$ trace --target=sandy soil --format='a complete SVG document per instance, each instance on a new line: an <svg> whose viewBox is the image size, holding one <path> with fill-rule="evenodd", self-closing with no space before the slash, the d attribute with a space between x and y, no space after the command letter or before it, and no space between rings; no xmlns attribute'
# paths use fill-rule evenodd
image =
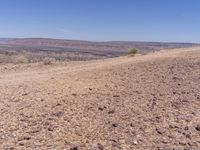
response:
<svg viewBox="0 0 200 150"><path fill-rule="evenodd" d="M200 48L190 48L156 52L151 54L132 57L128 56L124 57L94 61L59 64L48 66L37 64L13 65L0 65L0 149L19 150L27 149L46 150L89 150L177 150L196 150L200 149L200 121Z"/></svg>

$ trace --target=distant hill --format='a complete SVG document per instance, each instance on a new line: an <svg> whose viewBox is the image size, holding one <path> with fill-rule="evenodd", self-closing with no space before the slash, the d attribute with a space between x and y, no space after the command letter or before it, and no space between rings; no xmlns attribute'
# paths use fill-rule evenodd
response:
<svg viewBox="0 0 200 150"><path fill-rule="evenodd" d="M59 50L85 52L83 51L90 52L102 52L107 53L112 52L121 54L126 53L129 48L133 48L133 47L138 49L142 52L146 52L155 50L177 48L190 47L195 46L198 44L188 43L173 43L153 42L129 42L123 41L103 42L92 42L88 41L70 40L47 39L40 38L29 38L25 39L2 39L0 44L2 44L13 47L22 47L27 48L29 47L34 48L38 48L42 50Z"/></svg>
<svg viewBox="0 0 200 150"><path fill-rule="evenodd" d="M52 57L59 60L70 60L78 57L85 60L106 58L119 56L126 55L128 51L128 49L133 48L137 48L139 51L139 53L147 53L153 51L157 51L162 49L183 48L191 47L196 46L200 46L199 44L187 43L174 43L152 42L141 42L119 41L97 42L74 40L49 39L41 38L32 38L18 39L0 38L0 54L4 54L15 55L21 54L31 60L34 56L34 60L39 58L48 57Z"/></svg>

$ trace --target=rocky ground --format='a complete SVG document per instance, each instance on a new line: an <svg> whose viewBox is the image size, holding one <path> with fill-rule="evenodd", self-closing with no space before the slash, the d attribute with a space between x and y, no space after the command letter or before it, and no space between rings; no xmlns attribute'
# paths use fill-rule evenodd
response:
<svg viewBox="0 0 200 150"><path fill-rule="evenodd" d="M41 150L119 150L200 150L200 48L191 48L189 49L181 49L157 52L145 55L141 55L132 57L130 56L94 61L64 63L47 66L39 64L9 65L0 65L0 149L15 150L35 149Z"/></svg>

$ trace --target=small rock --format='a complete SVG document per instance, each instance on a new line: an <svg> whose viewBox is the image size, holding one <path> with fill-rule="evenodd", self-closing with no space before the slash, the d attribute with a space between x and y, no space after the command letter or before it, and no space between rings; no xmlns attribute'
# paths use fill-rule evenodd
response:
<svg viewBox="0 0 200 150"><path fill-rule="evenodd" d="M200 143L200 138L198 138L197 137L196 142Z"/></svg>
<svg viewBox="0 0 200 150"><path fill-rule="evenodd" d="M167 144L168 143L167 139L165 139L161 141L163 142L161 143Z"/></svg>
<svg viewBox="0 0 200 150"><path fill-rule="evenodd" d="M199 131L200 131L200 123L196 126L196 130Z"/></svg>
<svg viewBox="0 0 200 150"><path fill-rule="evenodd" d="M187 131L188 129L189 131L189 127L187 126L183 129Z"/></svg>
<svg viewBox="0 0 200 150"><path fill-rule="evenodd" d="M90 150L103 150L104 148L102 144L98 143L96 144L92 144Z"/></svg>
<svg viewBox="0 0 200 150"><path fill-rule="evenodd" d="M105 110L101 107L99 107L98 110L102 111Z"/></svg>
<svg viewBox="0 0 200 150"><path fill-rule="evenodd" d="M125 144L127 142L123 139L119 140L121 144Z"/></svg>
<svg viewBox="0 0 200 150"><path fill-rule="evenodd" d="M22 96L24 96L28 95L28 93L23 93Z"/></svg>
<svg viewBox="0 0 200 150"><path fill-rule="evenodd" d="M183 150L191 150L187 145Z"/></svg>
<svg viewBox="0 0 200 150"><path fill-rule="evenodd" d="M59 112L53 112L52 115L57 117L61 117L64 113L61 111L57 111Z"/></svg>
<svg viewBox="0 0 200 150"><path fill-rule="evenodd" d="M159 129L157 128L156 130L158 134L163 134L165 132L161 129Z"/></svg>
<svg viewBox="0 0 200 150"><path fill-rule="evenodd" d="M29 140L32 138L29 136L23 136L19 138L18 141Z"/></svg>
<svg viewBox="0 0 200 150"><path fill-rule="evenodd" d="M56 106L61 106L62 104L61 103L57 103Z"/></svg>
<svg viewBox="0 0 200 150"><path fill-rule="evenodd" d="M113 110L111 110L107 113L110 114L114 114L116 112Z"/></svg>
<svg viewBox="0 0 200 150"><path fill-rule="evenodd" d="M188 143L187 142L183 140L184 141L179 141L179 143L180 145L184 146Z"/></svg>
<svg viewBox="0 0 200 150"><path fill-rule="evenodd" d="M137 145L138 143L137 139L136 141L135 139L133 142L134 145Z"/></svg>
<svg viewBox="0 0 200 150"><path fill-rule="evenodd" d="M35 128L31 130L26 133L34 134L37 133L41 131L41 128Z"/></svg>
<svg viewBox="0 0 200 150"><path fill-rule="evenodd" d="M121 97L118 95L113 95L113 97Z"/></svg>
<svg viewBox="0 0 200 150"><path fill-rule="evenodd" d="M79 147L75 146L71 148L69 149L71 150L78 150L78 148Z"/></svg>
<svg viewBox="0 0 200 150"><path fill-rule="evenodd" d="M170 123L169 128L174 128L178 129L180 127L175 124L171 124Z"/></svg>
<svg viewBox="0 0 200 150"><path fill-rule="evenodd" d="M190 134L186 134L186 138L191 139L192 138Z"/></svg>
<svg viewBox="0 0 200 150"><path fill-rule="evenodd" d="M51 125L49 128L48 126L48 131L51 131L51 133L54 129L53 125L52 127Z"/></svg>
<svg viewBox="0 0 200 150"><path fill-rule="evenodd" d="M111 125L114 127L118 127L118 124L114 123Z"/></svg>
<svg viewBox="0 0 200 150"><path fill-rule="evenodd" d="M22 142L19 143L20 146L24 146L25 144Z"/></svg>
<svg viewBox="0 0 200 150"><path fill-rule="evenodd" d="M72 96L76 97L78 95L75 93L73 93Z"/></svg>

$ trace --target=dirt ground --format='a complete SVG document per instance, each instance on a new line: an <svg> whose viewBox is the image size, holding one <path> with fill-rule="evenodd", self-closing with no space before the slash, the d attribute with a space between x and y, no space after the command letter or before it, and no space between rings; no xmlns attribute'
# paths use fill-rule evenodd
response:
<svg viewBox="0 0 200 150"><path fill-rule="evenodd" d="M156 52L145 55L129 56L94 61L78 62L72 62L45 66L41 64L5 65L0 65L0 149L4 150L26 150L24 149L37 150L200 150L200 48L188 48Z"/></svg>

